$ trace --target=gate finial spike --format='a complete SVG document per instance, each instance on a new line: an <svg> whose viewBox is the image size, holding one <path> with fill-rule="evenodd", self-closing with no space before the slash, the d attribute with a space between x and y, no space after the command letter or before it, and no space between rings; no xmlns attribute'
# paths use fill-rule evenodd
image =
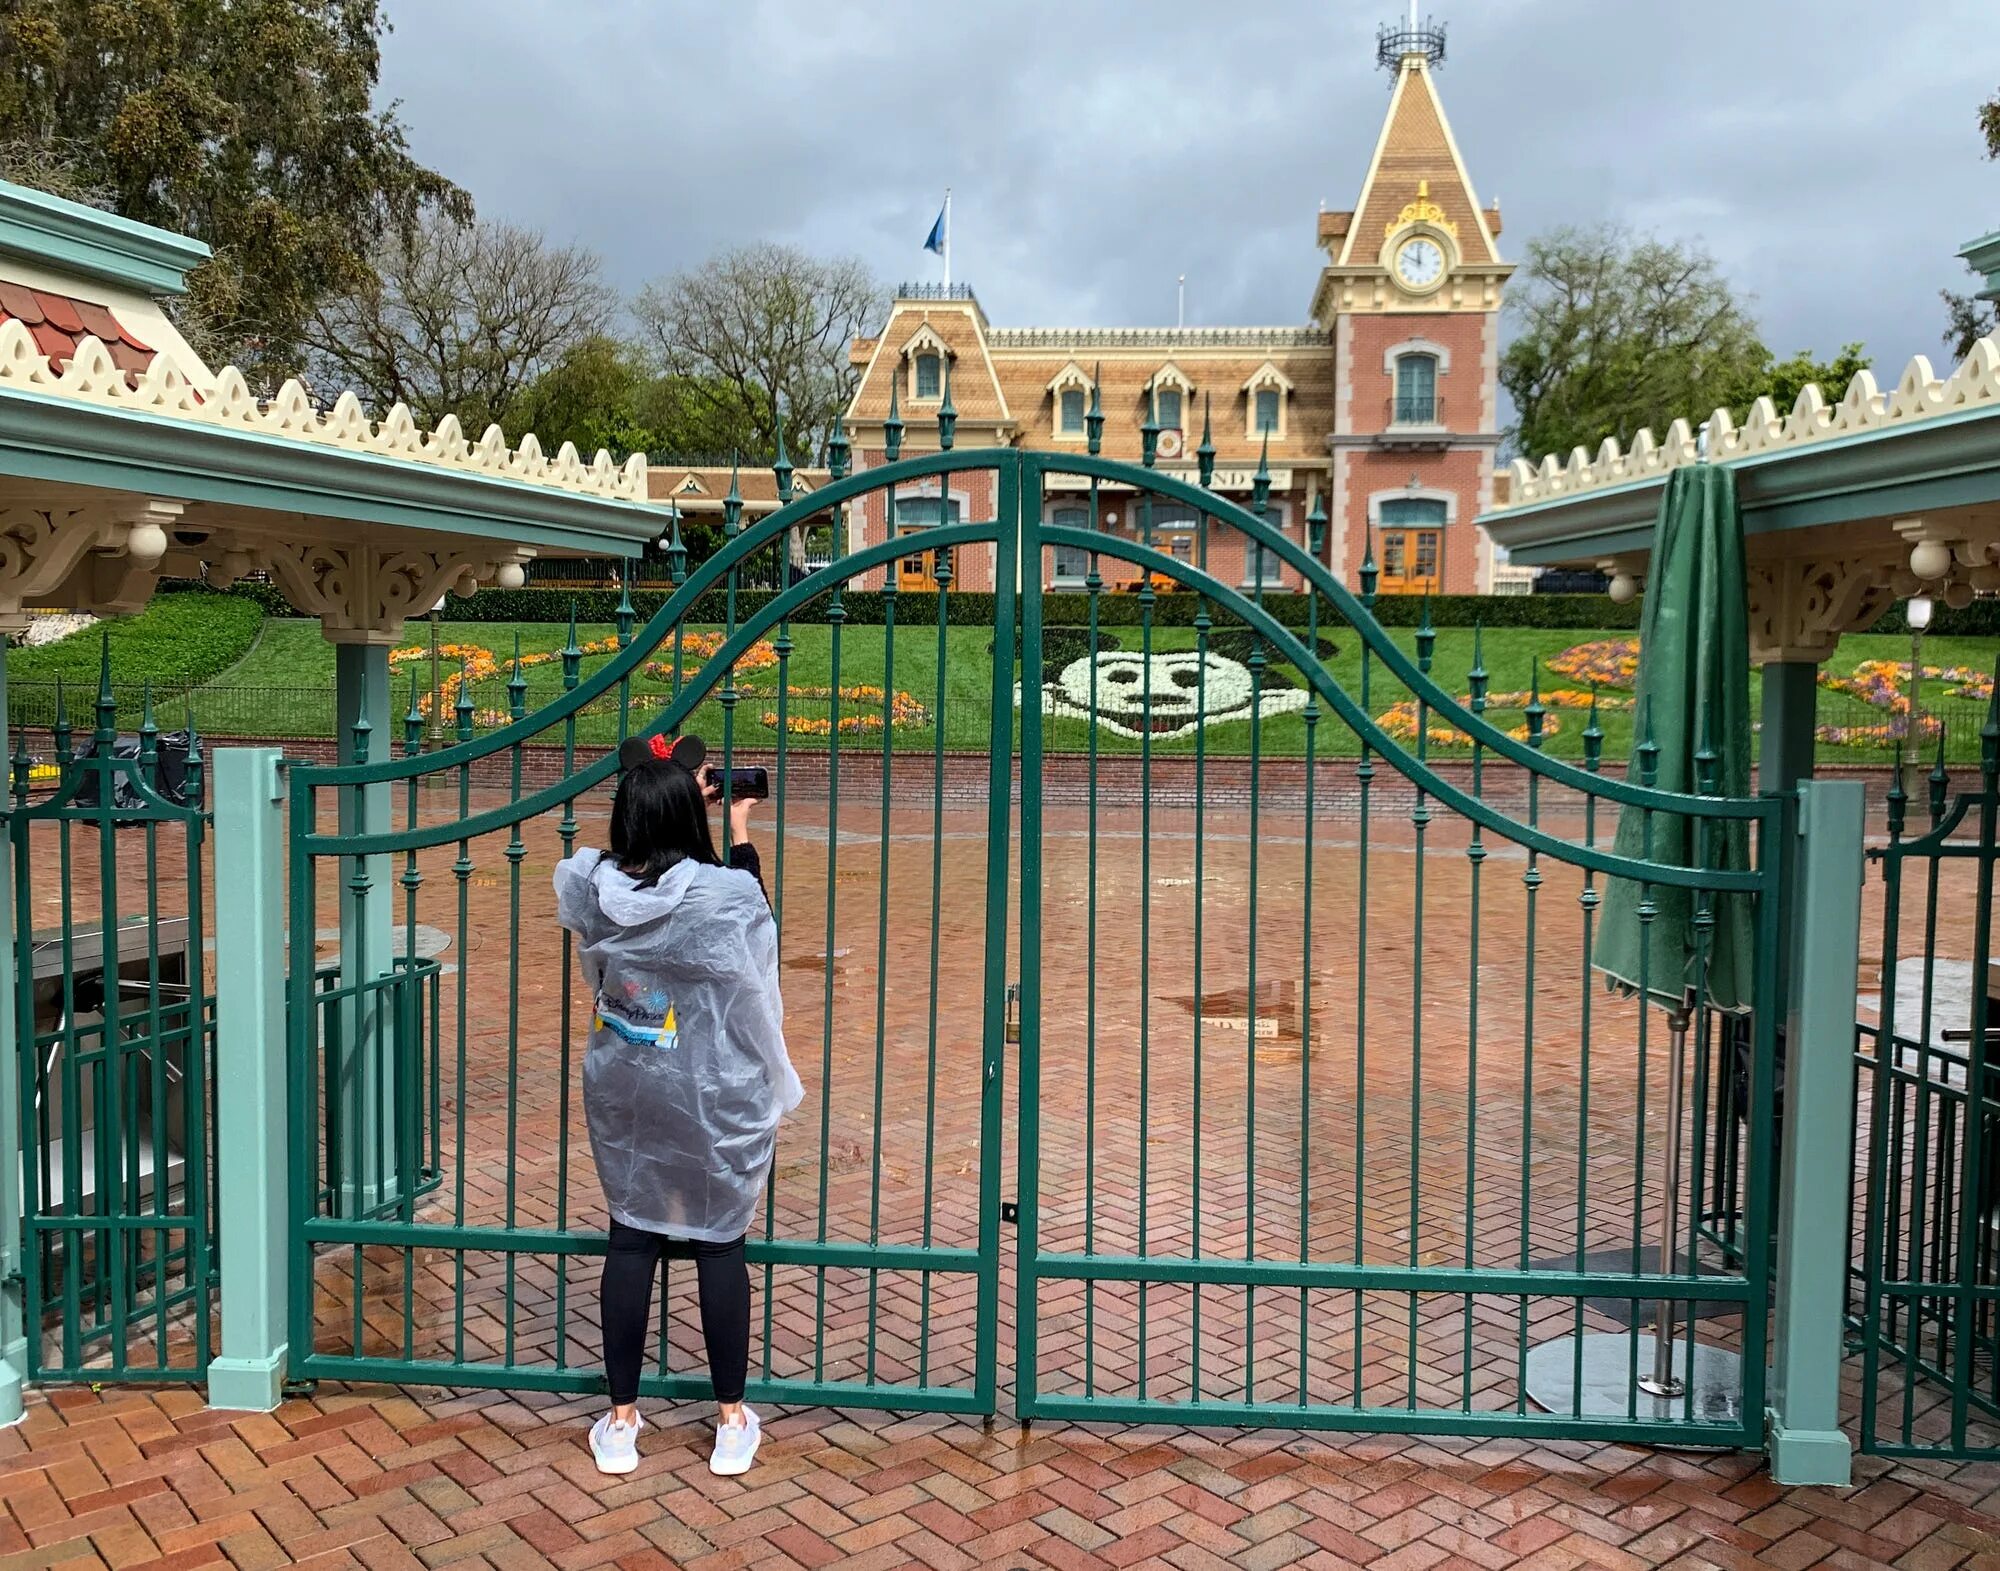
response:
<svg viewBox="0 0 2000 1571"><path fill-rule="evenodd" d="M836 414L833 432L828 443L827 452L829 475L832 480L838 481L847 475L851 454L851 445L845 431L844 419Z"/></svg>
<svg viewBox="0 0 2000 1571"><path fill-rule="evenodd" d="M1141 426L1142 448L1142 462L1145 468L1153 468L1156 462L1159 427L1157 423L1157 396L1155 388L1149 383L1146 392L1146 414Z"/></svg>
<svg viewBox="0 0 2000 1571"><path fill-rule="evenodd" d="M1640 758L1641 785L1651 787L1656 783L1659 747L1653 733L1652 698L1648 693L1642 702L1640 716L1640 733L1642 739L1637 750Z"/></svg>
<svg viewBox="0 0 2000 1571"><path fill-rule="evenodd" d="M454 708L458 735L462 741L470 741L473 735L474 707L469 669L469 657L462 656Z"/></svg>
<svg viewBox="0 0 2000 1571"><path fill-rule="evenodd" d="M359 764L370 762L370 742L373 728L368 715L367 700L367 683L361 683L357 695L356 717L351 727L352 747L352 762Z"/></svg>
<svg viewBox="0 0 2000 1571"><path fill-rule="evenodd" d="M577 606L573 598L569 608L568 630L565 644L561 652L564 688L566 692L574 689L580 678L581 649L577 642L576 629Z"/></svg>
<svg viewBox="0 0 2000 1571"><path fill-rule="evenodd" d="M1905 786L1905 762L1902 748L1897 747L1892 782L1886 797L1887 811L1887 831L1892 842L1900 839L1905 827L1908 796Z"/></svg>
<svg viewBox="0 0 2000 1571"><path fill-rule="evenodd" d="M1934 826L1943 818L1948 799L1949 777L1946 765L1947 726L1942 714L1938 720L1938 732L1934 766L1928 775L1929 805L1931 819Z"/></svg>
<svg viewBox="0 0 2000 1571"><path fill-rule="evenodd" d="M1483 619L1475 619L1473 662L1467 678L1474 713L1484 712L1489 674L1483 664Z"/></svg>
<svg viewBox="0 0 2000 1571"><path fill-rule="evenodd" d="M781 506L792 500L792 481L794 466L790 460L785 446L783 417L780 413L776 425L776 456L772 466L776 484L777 501Z"/></svg>
<svg viewBox="0 0 2000 1571"><path fill-rule="evenodd" d="M1104 419L1101 402L1101 361L1093 366L1090 401L1085 420L1087 437L1087 450L1093 457L1101 453Z"/></svg>
<svg viewBox="0 0 2000 1571"><path fill-rule="evenodd" d="M952 356L948 354L943 357L941 401L937 416L938 436L941 451L950 451L954 445L957 414L952 398L951 387Z"/></svg>
<svg viewBox="0 0 2000 1571"><path fill-rule="evenodd" d="M631 564L628 558L621 563L620 576L621 597L615 615L615 622L618 646L621 650L629 646L636 615L631 599Z"/></svg>
<svg viewBox="0 0 2000 1571"><path fill-rule="evenodd" d="M1253 477L1253 511L1260 520L1267 515L1272 482L1268 461L1269 435L1268 430L1263 436L1258 467Z"/></svg>
<svg viewBox="0 0 2000 1571"><path fill-rule="evenodd" d="M1423 596L1420 623L1415 635L1419 669L1427 675L1430 671L1435 644L1436 634L1431 617L1430 596L1427 589Z"/></svg>
<svg viewBox="0 0 2000 1571"><path fill-rule="evenodd" d="M892 378L889 409L884 424L885 461L891 463L899 461L905 424L900 415L897 381Z"/></svg>
<svg viewBox="0 0 2000 1571"><path fill-rule="evenodd" d="M419 704L418 685L416 663L412 662L410 680L410 703L404 717L405 736L404 741L406 757L417 755L421 750L424 717Z"/></svg>
<svg viewBox="0 0 2000 1571"><path fill-rule="evenodd" d="M739 481L740 467L740 452L733 450L730 488L723 501L724 525L725 537L733 539L739 530L743 504Z"/></svg>
<svg viewBox="0 0 2000 1571"><path fill-rule="evenodd" d="M1601 757L1604 734L1600 724L1598 685L1593 682L1588 722L1583 734L1586 769L1593 773L1598 772L1601 766Z"/></svg>
<svg viewBox="0 0 2000 1571"><path fill-rule="evenodd" d="M1306 519L1307 524L1309 549L1316 563L1323 565L1327 542L1326 538L1329 519L1325 508L1323 493L1316 491Z"/></svg>
<svg viewBox="0 0 2000 1571"><path fill-rule="evenodd" d="M1202 438L1196 450L1199 483L1205 489L1212 488L1216 452L1212 439L1212 419L1211 394L1204 393L1204 416Z"/></svg>
<svg viewBox="0 0 2000 1571"><path fill-rule="evenodd" d="M111 666L108 627L101 639L99 688L96 706L97 731L100 736L108 737L115 734L116 706L111 683Z"/></svg>
<svg viewBox="0 0 2000 1571"><path fill-rule="evenodd" d="M515 632L512 671L508 684L510 717L517 721L525 717L528 683L523 673L520 632L517 627Z"/></svg>
<svg viewBox="0 0 2000 1571"><path fill-rule="evenodd" d="M1365 526L1364 543L1364 556L1358 572L1362 592L1361 597L1364 607L1372 608L1375 601L1378 577L1378 570L1373 551L1373 526L1372 521Z"/></svg>

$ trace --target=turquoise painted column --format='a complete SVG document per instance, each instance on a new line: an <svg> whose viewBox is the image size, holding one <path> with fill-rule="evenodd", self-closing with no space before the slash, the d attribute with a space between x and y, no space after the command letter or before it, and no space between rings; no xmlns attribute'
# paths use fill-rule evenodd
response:
<svg viewBox="0 0 2000 1571"><path fill-rule="evenodd" d="M279 1405L286 1363L286 1207L290 1181L286 1107L287 1051L285 988L286 874L284 862L285 800L278 749L219 749L211 765L215 883L224 896L216 901L216 1148L225 1162L217 1188L221 1308L221 1351L208 1368L209 1401L216 1408L268 1410Z"/></svg>
<svg viewBox="0 0 2000 1571"><path fill-rule="evenodd" d="M0 834L0 1426L13 1424L23 1417L27 1359L20 1253L24 1222L22 1210L19 1033L15 987L17 969L11 924L15 905L10 834ZM0 637L0 808L13 799L4 786L5 761L11 756L4 637ZM18 873L28 877L25 866Z"/></svg>
<svg viewBox="0 0 2000 1571"><path fill-rule="evenodd" d="M1855 1018L1863 877L1864 788L1857 782L1809 782L1798 787L1797 835L1786 838L1797 868L1795 909L1812 917L1790 923L1790 978L1778 1224L1774 1361L1767 1429L1772 1476L1782 1484L1848 1485L1852 1444L1840 1427L1839 1407L1854 1138Z"/></svg>
<svg viewBox="0 0 2000 1571"><path fill-rule="evenodd" d="M1772 661L1761 666L1762 698L1759 741L1758 790L1762 795L1780 795L1786 799L1785 841L1792 843L1796 833L1797 786L1813 777L1818 663L1811 661ZM1781 869L1780 906L1782 931L1792 931L1791 914L1795 909L1797 858L1786 858ZM1779 1018L1783 1020L1792 988L1787 955L1775 994Z"/></svg>
<svg viewBox="0 0 2000 1571"><path fill-rule="evenodd" d="M326 1095L327 1111L343 1132L339 1206L344 1217L360 1216L394 1200L400 1192L395 1175L395 1001L393 990L379 988L350 995L339 1011L337 1066ZM344 860L340 865L340 984L350 990L389 975L393 965L392 931L394 888L386 855ZM355 763L364 741L371 762L388 758L397 730L390 700L388 647L371 644L336 645L336 714L340 763ZM344 835L385 832L392 827L389 787L378 785L340 791L339 830Z"/></svg>
<svg viewBox="0 0 2000 1571"><path fill-rule="evenodd" d="M1792 660L1768 662L1760 667L1762 690L1758 788L1761 794L1788 793L1813 776L1817 680L1820 668L1817 662Z"/></svg>

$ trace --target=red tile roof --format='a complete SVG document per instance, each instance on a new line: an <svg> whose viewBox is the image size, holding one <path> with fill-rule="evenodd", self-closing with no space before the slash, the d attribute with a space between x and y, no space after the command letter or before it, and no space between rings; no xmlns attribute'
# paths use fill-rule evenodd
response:
<svg viewBox="0 0 2000 1571"><path fill-rule="evenodd" d="M136 337L103 305L0 280L0 323L16 318L29 328L43 354L59 368L69 362L82 338L94 336L101 341L114 362L131 377L146 370L156 352Z"/></svg>

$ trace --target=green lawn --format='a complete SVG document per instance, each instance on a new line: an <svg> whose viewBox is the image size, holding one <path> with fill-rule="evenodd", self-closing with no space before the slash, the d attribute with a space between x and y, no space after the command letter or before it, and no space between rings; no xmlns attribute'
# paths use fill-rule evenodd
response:
<svg viewBox="0 0 2000 1571"><path fill-rule="evenodd" d="M200 728L209 733L293 737L331 734L335 653L312 620L243 618L249 603L228 597L162 596L144 616L112 625L114 670L129 725L140 682L184 688L188 672L204 675L187 701ZM989 744L992 719L992 630L971 626L946 631L941 689L936 628L900 626L891 642L882 626L844 627L836 672L831 627L801 624L792 628L788 712L799 722L827 721L830 687L891 686L913 710L892 731L897 751L931 749L940 715L948 748L980 750ZM1571 646L1617 635L1590 630L1504 629L1484 633L1481 648L1490 695L1520 695L1536 673L1548 699L1583 685L1547 665ZM440 642L484 647L497 659L499 674L473 683L474 705L482 727L503 719L508 703L506 680L517 637L524 657L556 654L569 634L562 624L444 623ZM32 724L53 700L43 685L56 670L93 686L99 638L93 631L37 651L16 651L9 660L18 718ZM745 673L733 723L738 746L763 749L774 745L775 668ZM1436 634L1432 665L1436 679L1455 695L1467 693L1474 634L1448 628ZM1334 646L1325 663L1358 704L1362 688L1362 640L1341 626L1323 634ZM1842 675L1866 659L1907 660L1906 639L1857 635L1846 638L1829 670ZM642 716L671 698L671 642L631 685L630 704ZM400 739L412 692L429 694L430 664L422 655L397 670L393 716L373 717ZM1606 688L1600 718L1607 760L1628 756L1633 719L1622 693ZM1308 727L1296 711L1269 715L1260 727L1260 749L1279 756L1303 753ZM1928 639L1926 663L1986 667L1993 657L1988 639ZM1586 714L1551 705L1547 749L1556 756L1580 757ZM1978 705L1963 701L1945 707L1956 757L1977 757ZM1050 630L1044 646L1049 681L1088 649L1084 630ZM845 698L843 718L870 717L876 724L844 735L844 746L880 751L881 701ZM594 703L578 723L581 743L605 746L617 735L617 699ZM1081 751L1090 742L1088 721L1049 713L1044 719L1046 748ZM530 711L562 693L561 661L547 660L524 669ZM1204 738L1209 753L1248 752L1252 726L1237 720L1211 725ZM1358 751L1352 732L1329 710L1317 725L1316 750L1337 756ZM1851 725L1880 717L1858 699L1822 692L1822 720ZM1379 716L1408 694L1371 660L1367 712ZM1156 656L1195 649L1192 629L1155 630L1151 647ZM714 742L723 734L721 705L711 697L689 724ZM1215 634L1211 647L1242 660L1250 648L1240 629ZM1273 665L1269 690L1280 695L1305 687L1295 668ZM1141 653L1139 628L1106 630L1104 647ZM1821 746L1823 759L1879 760L1882 749ZM1099 728L1099 749L1108 754L1137 752L1141 743ZM1494 721L1513 730L1524 722L1518 700L1488 709ZM1152 742L1162 755L1194 750L1191 736ZM794 748L824 748L826 737L793 731ZM579 627L580 642L609 639L611 626ZM1414 659L1415 633L1399 628L1389 635ZM409 645L427 648L429 624L412 623ZM87 717L88 694L74 694L68 706L74 719ZM163 705L162 724L179 724L182 700ZM582 661L585 680L611 657L595 653ZM1434 756L1451 757L1465 749L1432 745ZM683 662L690 677L702 663L691 654Z"/></svg>

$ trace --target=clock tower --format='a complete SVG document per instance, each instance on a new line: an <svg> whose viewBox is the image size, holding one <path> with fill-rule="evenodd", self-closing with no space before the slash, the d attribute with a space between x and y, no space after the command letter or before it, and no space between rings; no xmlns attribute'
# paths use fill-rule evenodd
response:
<svg viewBox="0 0 2000 1571"><path fill-rule="evenodd" d="M1320 214L1318 240L1326 259L1313 299L1312 318L1329 336L1334 355L1335 392L1329 508L1331 566L1353 587L1372 537L1380 593L1470 593L1490 587L1492 547L1473 521L1490 503L1497 430L1497 376L1501 293L1512 268L1500 257L1498 203L1481 206L1443 110L1434 78L1445 57L1445 28L1414 23L1380 30L1377 60L1392 78L1388 111L1354 209Z"/></svg>

